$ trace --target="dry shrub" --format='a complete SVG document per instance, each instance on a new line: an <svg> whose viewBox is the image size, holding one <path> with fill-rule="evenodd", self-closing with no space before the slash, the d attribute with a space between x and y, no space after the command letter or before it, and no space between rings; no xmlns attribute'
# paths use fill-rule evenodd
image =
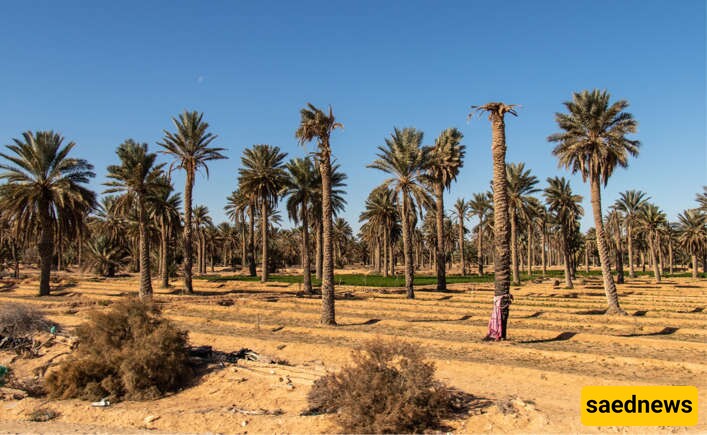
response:
<svg viewBox="0 0 707 435"><path fill-rule="evenodd" d="M187 345L187 332L179 330L168 321L160 316L159 310L155 305L134 299L114 303L108 312L92 312L88 322L77 328L78 344L76 352L47 376L46 380L49 396L56 398L78 398L86 400L98 400L107 396L113 401L124 399L131 400L146 400L158 398L168 391L173 391L185 385L194 375L189 363Z"/></svg>
<svg viewBox="0 0 707 435"><path fill-rule="evenodd" d="M328 374L315 382L308 396L311 412L337 412L336 418L344 433L402 433L419 432L440 426L440 419L450 411L450 391L445 385L434 379L435 368L431 362L426 362L419 347L403 342L385 342L376 341L367 344L364 348L353 352L354 363L335 373Z"/></svg>
<svg viewBox="0 0 707 435"><path fill-rule="evenodd" d="M54 323L46 319L40 311L31 306L17 303L4 303L0 308L0 336L3 336L16 338L29 336L38 332L48 332Z"/></svg>

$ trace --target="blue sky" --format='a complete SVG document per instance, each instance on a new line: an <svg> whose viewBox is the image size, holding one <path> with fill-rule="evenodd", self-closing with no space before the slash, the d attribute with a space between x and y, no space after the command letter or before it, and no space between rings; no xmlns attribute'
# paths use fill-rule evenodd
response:
<svg viewBox="0 0 707 435"><path fill-rule="evenodd" d="M333 136L333 153L349 177L345 217L358 229L358 217L368 192L383 180L385 174L366 168L393 127L414 126L424 131L427 145L446 127L461 128L467 148L466 163L446 200L449 209L456 198L486 190L491 177L490 126L485 117L466 122L470 105L494 101L521 104L518 117L507 121L508 161L524 161L543 182L549 176L569 174L558 167L546 137L556 131L554 115L574 91L590 88L607 89L614 98L627 99L638 123L641 152L627 170L617 169L603 194L606 207L625 189L644 189L672 220L682 209L695 207L694 196L707 182L705 131L705 2L700 0L668 1L482 1L440 2L389 1L253 2L228 1L70 2L5 2L0 20L0 144L6 144L26 130L54 129L76 143L75 155L89 159L96 167L95 189L102 192L106 165L118 162L113 150L127 137L149 143L154 151L164 129L171 129L171 117L186 109L203 111L230 159L210 164L210 179L197 178L195 204L207 204L216 222L222 221L225 198L235 187L242 149L257 143L275 144L292 156L303 156L310 148L299 147L294 137L300 110L308 101L320 106L332 105L337 117L346 127ZM573 189L585 196L584 230L592 225L587 186L577 177L571 177ZM181 191L183 176L174 177Z"/></svg>

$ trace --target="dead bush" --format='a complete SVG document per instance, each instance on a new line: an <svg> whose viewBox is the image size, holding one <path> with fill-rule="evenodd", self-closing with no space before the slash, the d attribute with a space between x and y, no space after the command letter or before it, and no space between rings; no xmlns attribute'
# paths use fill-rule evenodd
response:
<svg viewBox="0 0 707 435"><path fill-rule="evenodd" d="M38 408L31 412L28 416L28 420L32 422L46 422L57 418L60 414L56 411L50 408Z"/></svg>
<svg viewBox="0 0 707 435"><path fill-rule="evenodd" d="M28 305L16 303L5 303L0 308L0 336L11 337L16 338L28 336L38 332L48 332L55 323L47 320L41 312L33 307Z"/></svg>
<svg viewBox="0 0 707 435"><path fill-rule="evenodd" d="M337 412L336 418L344 433L402 433L419 432L439 426L441 418L450 411L450 391L445 385L434 379L435 365L425 361L421 350L412 344L401 342L376 342L369 343L362 349L354 351L352 355L354 362L337 373L331 373L317 380L308 395L311 412Z"/></svg>
<svg viewBox="0 0 707 435"><path fill-rule="evenodd" d="M86 400L98 400L107 396L113 401L123 400L148 400L157 398L169 391L173 391L185 385L194 374L189 363L187 345L187 332L179 330L170 322L160 316L159 310L154 304L144 303L135 298L113 304L108 312L92 312L89 321L77 328L78 346L75 352L46 377L48 395L55 398L78 398Z"/></svg>

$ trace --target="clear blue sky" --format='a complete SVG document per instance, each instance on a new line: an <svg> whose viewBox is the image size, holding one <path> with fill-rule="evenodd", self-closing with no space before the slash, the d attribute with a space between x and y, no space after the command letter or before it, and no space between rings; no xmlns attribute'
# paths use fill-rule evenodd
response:
<svg viewBox="0 0 707 435"><path fill-rule="evenodd" d="M365 166L375 158L376 148L395 126L415 126L425 132L425 143L430 144L443 128L458 127L465 133L466 163L446 200L449 209L455 198L486 190L491 177L490 126L485 117L466 123L470 105L499 100L522 105L518 117L507 120L508 161L524 161L540 179L567 172L558 168L545 137L556 131L554 115L574 91L597 87L631 103L630 110L639 122L640 156L630 162L629 170L617 169L603 195L604 205L610 204L623 189L643 189L674 219L681 210L695 206L694 196L707 182L707 162L705 138L705 1L584 1L336 2L256 2L224 1L77 2L67 1L5 2L0 17L0 144L6 144L26 130L53 129L76 142L75 155L89 159L96 167L95 189L102 192L106 165L117 163L114 150L126 137L149 143L154 151L164 129L171 129L170 117L186 109L203 111L230 159L211 163L211 179L197 178L194 203L208 205L216 222L222 221L225 198L235 187L242 149L257 143L275 144L294 157L307 152L293 139L301 108L308 101L320 106L331 105L345 128L333 137L333 153L349 176L346 217L356 229L365 197L385 176ZM572 176L573 189L585 196L584 207L591 216L587 186ZM178 190L182 190L183 177L177 176ZM584 217L583 228L591 226L591 219Z"/></svg>

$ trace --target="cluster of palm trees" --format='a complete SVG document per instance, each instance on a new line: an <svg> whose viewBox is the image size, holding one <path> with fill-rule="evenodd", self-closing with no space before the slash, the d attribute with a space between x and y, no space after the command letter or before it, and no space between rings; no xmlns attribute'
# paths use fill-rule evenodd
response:
<svg viewBox="0 0 707 435"><path fill-rule="evenodd" d="M446 272L456 261L463 276L475 262L476 273L483 275L487 265L493 264L496 297L509 294L511 285L520 285L522 267L529 276L537 265L544 276L549 266L563 264L565 286L571 289L581 257L588 271L591 262L601 267L610 313L622 313L611 268L622 283L624 260L628 263L629 277L635 277L637 264L651 264L655 279L688 260L696 277L699 259L707 259L707 190L698 196L699 207L682 212L674 224L642 191L624 191L604 216L601 204L601 185L606 184L617 166L626 167L631 156L637 156L640 143L626 137L637 130L626 101L611 102L606 90L577 92L565 105L566 112L555 114L559 132L548 137L560 166L580 175L590 186L594 228L582 235L580 228L582 196L575 194L565 177L550 177L541 191L538 178L522 163L506 163L505 117L509 114L517 116L516 106L497 102L473 107L473 113L487 113L492 127L493 177L489 191L457 199L450 212L445 210L444 193L457 178L466 154L462 133L454 128L444 129L431 145L423 145L424 133L414 128L396 128L378 149L377 157L368 167L387 173L388 178L370 193L360 216L361 230L355 238L350 225L339 215L346 204L343 190L346 177L332 157L331 134L341 127L330 108L327 112L310 104L303 108L295 136L301 145L315 141L315 151L303 158L290 158L277 146L258 144L243 150L236 189L227 197L225 210L230 221L215 225L206 207L193 204L193 188L200 169L208 176L208 162L226 158L201 113L186 111L173 119L174 130L165 132L155 153L145 144L128 139L116 149L117 162L108 167L108 177L101 201L86 185L94 175L92 164L71 155L76 145L54 132L26 132L2 153L0 195L0 256L18 276L20 261L38 260L40 272L39 295L49 295L51 268L62 269L69 261L111 277L126 267L140 272L140 296L151 297L153 272L165 289L181 265L185 293L193 293L192 268L205 275L209 265L239 266L255 277L260 263L260 279L265 283L272 271L284 265L302 265L304 294L314 294L313 273L321 282L322 324L335 325L333 267L359 262L388 277L401 263L408 298L414 298L415 270L429 266L435 270L438 290L446 290ZM184 194L176 193L170 177L175 170L185 171ZM281 229L278 205L282 199L294 228ZM170 160L158 164L158 152ZM467 229L469 219L476 219L475 228Z"/></svg>

